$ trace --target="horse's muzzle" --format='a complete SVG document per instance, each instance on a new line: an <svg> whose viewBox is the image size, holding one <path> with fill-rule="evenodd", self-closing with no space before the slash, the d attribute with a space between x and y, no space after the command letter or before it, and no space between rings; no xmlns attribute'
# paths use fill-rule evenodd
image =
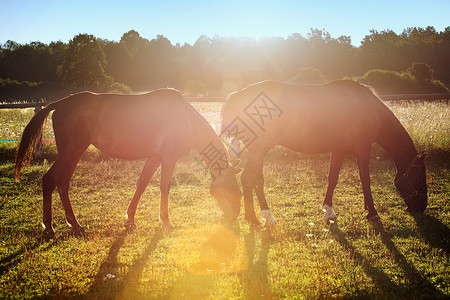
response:
<svg viewBox="0 0 450 300"><path fill-rule="evenodd" d="M407 205L408 206L407 211L411 213L420 213L424 212L427 206L427 196L425 195L418 195L416 196L411 198L406 201L405 201Z"/></svg>

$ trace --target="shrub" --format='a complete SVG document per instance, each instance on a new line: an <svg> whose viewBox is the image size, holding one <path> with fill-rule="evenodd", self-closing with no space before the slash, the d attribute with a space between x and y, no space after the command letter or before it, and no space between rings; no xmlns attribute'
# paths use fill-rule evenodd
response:
<svg viewBox="0 0 450 300"><path fill-rule="evenodd" d="M375 69L369 71L361 77L355 78L356 80L369 85L375 88L379 94L411 94L418 93L416 94L427 93L449 93L450 91L441 81L434 79L433 74L434 72L429 65L422 63L415 63L405 71L401 72L386 70Z"/></svg>
<svg viewBox="0 0 450 300"><path fill-rule="evenodd" d="M108 92L113 93L131 94L132 92L132 90L126 85L122 83L114 82L109 86Z"/></svg>
<svg viewBox="0 0 450 300"><path fill-rule="evenodd" d="M315 68L301 68L297 74L293 77L291 78L290 82L301 84L320 84L326 82L326 78L325 77L321 71Z"/></svg>
<svg viewBox="0 0 450 300"><path fill-rule="evenodd" d="M425 80L423 81L430 80L434 80L434 71L428 64L417 62L416 62L412 64L412 66L406 71L409 73L414 77L419 80Z"/></svg>
<svg viewBox="0 0 450 300"><path fill-rule="evenodd" d="M15 102L20 102L37 101L48 98L49 96L55 88L53 84L40 82L39 83L35 82L22 81L20 82L16 80L4 79L0 79L0 101L8 103Z"/></svg>
<svg viewBox="0 0 450 300"><path fill-rule="evenodd" d="M203 81L199 80L189 80L185 86L184 90L187 97L188 96L196 96L194 97L208 96L208 89L206 85Z"/></svg>
<svg viewBox="0 0 450 300"><path fill-rule="evenodd" d="M0 79L0 102L6 103L21 102L25 102L54 101L63 97L71 93L77 92L79 90L63 88L58 84L47 82L35 82L21 81L6 79ZM107 88L106 86L104 92L121 93L128 94L132 92L129 86L109 80Z"/></svg>

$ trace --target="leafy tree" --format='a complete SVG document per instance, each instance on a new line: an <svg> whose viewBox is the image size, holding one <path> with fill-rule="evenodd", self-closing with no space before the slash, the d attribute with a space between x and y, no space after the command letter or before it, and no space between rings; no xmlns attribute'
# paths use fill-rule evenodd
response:
<svg viewBox="0 0 450 300"><path fill-rule="evenodd" d="M65 88L65 92L87 89L95 91L130 91L128 86L137 92L168 86L183 89L189 93L206 90L211 95L223 95L257 81L268 79L302 82L318 82L356 76L361 80L374 85L383 93L420 93L446 91L445 85L450 86L450 26L440 33L433 27L420 28L411 27L398 34L390 30L379 31L371 30L358 47L353 46L349 36L332 37L325 29L313 29L305 36L295 33L286 38L276 37L258 39L214 36L201 36L194 44L174 45L161 34L150 40L143 37L135 30L126 31L119 42L103 40L87 34L76 35L69 43L54 42L47 45L37 42L22 45L10 40L0 46L0 79L3 83L0 98L6 92L10 98L16 88L18 97L27 97Z"/></svg>
<svg viewBox="0 0 450 300"><path fill-rule="evenodd" d="M100 45L99 41L92 35L84 34L79 34L70 41L66 52L63 64L58 67L58 73L64 85L72 89L78 90L85 89L96 91L106 91L113 82L112 78L105 73L105 69L107 62L104 52Z"/></svg>
<svg viewBox="0 0 450 300"><path fill-rule="evenodd" d="M135 68L133 64L132 57L127 49L123 43L110 42L106 42L103 47L107 62L108 62L105 68L105 72L109 75L113 77L114 81L123 83L129 86L134 89L135 87L133 84L133 79L137 76Z"/></svg>
<svg viewBox="0 0 450 300"><path fill-rule="evenodd" d="M48 45L38 42L33 42L29 44L21 45L12 41L8 41L2 49L0 63L0 78L8 78L13 80L34 82L47 81L53 82L57 81L56 71L57 67L62 61L62 55L65 50L64 44L60 42Z"/></svg>
<svg viewBox="0 0 450 300"><path fill-rule="evenodd" d="M147 40L142 38L138 32L134 30L130 30L121 37L120 44L124 46L124 47L128 52L130 56L134 56L137 51L147 42Z"/></svg>

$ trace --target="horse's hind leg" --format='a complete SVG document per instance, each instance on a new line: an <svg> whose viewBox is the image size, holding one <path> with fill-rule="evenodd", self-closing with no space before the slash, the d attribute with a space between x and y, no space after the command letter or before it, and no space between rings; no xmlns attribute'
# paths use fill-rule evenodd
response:
<svg viewBox="0 0 450 300"><path fill-rule="evenodd" d="M323 209L325 213L323 219L327 222L331 220L335 221L336 217L335 213L332 207L332 201L333 193L338 181L339 175L340 170L345 157L345 155L340 153L332 153L331 158L330 167L328 177L328 185L323 205Z"/></svg>
<svg viewBox="0 0 450 300"><path fill-rule="evenodd" d="M362 151L359 153L357 153L357 159L360 176L360 178L362 185L364 197L365 208L368 212L367 219L372 222L378 221L379 217L377 212L374 207L374 204L370 186L369 160L370 149L366 151Z"/></svg>
<svg viewBox="0 0 450 300"><path fill-rule="evenodd" d="M127 228L131 228L135 227L135 223L134 218L136 211L138 203L149 182L153 176L159 166L161 162L159 159L149 158L145 163L144 167L138 181L135 193L132 200L129 205L127 211L127 220L125 221L125 225Z"/></svg>
<svg viewBox="0 0 450 300"><path fill-rule="evenodd" d="M42 181L43 187L43 224L45 228L43 232L44 237L53 238L54 232L52 225L52 194L56 187L56 180L55 175L57 171L59 163L55 162L43 177Z"/></svg>
<svg viewBox="0 0 450 300"><path fill-rule="evenodd" d="M169 229L173 228L173 227L169 220L168 207L168 201L170 186L173 174L176 164L176 160L163 160L161 167L161 174L160 189L161 193L160 212L160 220L164 227Z"/></svg>
<svg viewBox="0 0 450 300"><path fill-rule="evenodd" d="M57 186L63 206L65 213L66 220L70 224L71 228L71 232L77 234L84 233L84 228L80 225L75 216L71 203L69 196L70 181L75 170L78 162L81 156L85 149L80 154L61 161L61 165L63 169L59 174L60 178L58 180Z"/></svg>
<svg viewBox="0 0 450 300"><path fill-rule="evenodd" d="M43 234L47 237L52 238L54 235L54 231L52 225L52 194L57 186L65 213L67 222L72 226L72 231L79 232L83 231L83 229L77 221L73 211L68 193L70 181L76 166L81 155L75 158L68 159L64 159L59 155L54 163L49 170L43 177L42 181L43 183L43 223L45 227Z"/></svg>

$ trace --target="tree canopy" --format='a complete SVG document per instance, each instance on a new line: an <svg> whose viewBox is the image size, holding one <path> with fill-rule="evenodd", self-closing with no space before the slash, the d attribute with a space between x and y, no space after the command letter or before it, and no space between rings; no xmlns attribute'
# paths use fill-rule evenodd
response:
<svg viewBox="0 0 450 300"><path fill-rule="evenodd" d="M373 86L381 93L449 92L450 79L450 26L440 33L432 27L422 28L411 27L398 34L390 30L380 31L372 30L361 42L359 47L353 46L349 36L332 37L325 29L313 29L305 36L295 33L286 38L276 37L258 39L214 36L214 37L201 36L194 44L174 45L166 37L159 35L150 40L141 36L137 31L131 30L123 35L120 41L109 41L87 34L79 34L66 44L62 42L19 44L11 40L0 46L0 96L3 101L12 98L19 100L25 96L19 92L26 87L31 98L33 93L51 99L65 93L82 90L126 92L140 92L162 87L174 87L186 93L219 96L260 80L271 79L307 83L316 83L343 78L355 78Z"/></svg>

